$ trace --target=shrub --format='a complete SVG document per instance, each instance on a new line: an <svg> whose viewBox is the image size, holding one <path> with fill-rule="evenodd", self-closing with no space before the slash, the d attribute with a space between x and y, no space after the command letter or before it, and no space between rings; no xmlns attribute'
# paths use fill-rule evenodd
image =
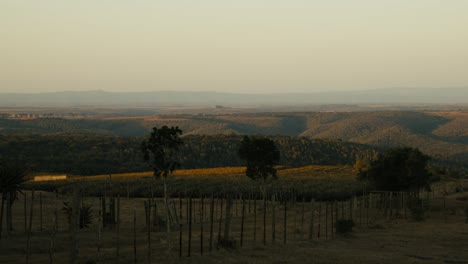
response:
<svg viewBox="0 0 468 264"><path fill-rule="evenodd" d="M343 219L339 219L336 223L336 233L341 235L345 235L351 233L354 226L354 222L351 220Z"/></svg>
<svg viewBox="0 0 468 264"><path fill-rule="evenodd" d="M87 228L91 225L94 218L92 214L92 206L87 204L83 203L80 208L79 215L79 228L82 229ZM64 206L63 206L62 210L66 213L69 225L71 225L72 219L72 208L69 202L64 202Z"/></svg>
<svg viewBox="0 0 468 264"><path fill-rule="evenodd" d="M230 239L220 238L217 243L218 247L226 249L235 249L237 247L237 243L235 239Z"/></svg>
<svg viewBox="0 0 468 264"><path fill-rule="evenodd" d="M423 203L421 199L416 199L412 204L410 208L411 216L412 219L418 222L424 221L425 219L425 207L424 209Z"/></svg>
<svg viewBox="0 0 468 264"><path fill-rule="evenodd" d="M465 207L464 211L465 215L465 223L468 223L468 205L466 206Z"/></svg>

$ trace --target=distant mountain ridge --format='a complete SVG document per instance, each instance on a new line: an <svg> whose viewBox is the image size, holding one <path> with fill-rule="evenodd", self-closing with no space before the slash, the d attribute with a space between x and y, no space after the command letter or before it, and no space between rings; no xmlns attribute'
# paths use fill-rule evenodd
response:
<svg viewBox="0 0 468 264"><path fill-rule="evenodd" d="M468 104L468 87L459 87L457 88L399 88L379 89L363 91L327 92L307 93L256 94L238 93L204 92L159 91L151 92L118 92L94 91L72 91L41 93L0 93L0 107L59 107L92 106L201 106L214 105L241 106L266 105L296 105L319 104L419 104L427 103L432 104Z"/></svg>

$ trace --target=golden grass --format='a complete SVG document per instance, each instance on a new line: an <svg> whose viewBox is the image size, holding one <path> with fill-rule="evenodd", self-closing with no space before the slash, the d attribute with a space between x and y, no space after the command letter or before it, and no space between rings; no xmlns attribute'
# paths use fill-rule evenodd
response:
<svg viewBox="0 0 468 264"><path fill-rule="evenodd" d="M295 168L277 167L279 177L308 178L334 177L345 178L355 178L356 172L352 167L346 166L336 166L314 165ZM180 178L195 177L221 177L219 176L228 177L245 177L245 167L221 167L219 168L187 169L181 170L176 170L172 176ZM118 179L129 179L143 177L151 177L154 172L136 172L134 173L127 173L113 174L89 176L74 176L70 179L77 180L89 180Z"/></svg>
<svg viewBox="0 0 468 264"><path fill-rule="evenodd" d="M34 179L33 179L35 182L40 181L52 181L61 180L65 180L67 179L67 175L40 175L38 176L34 176Z"/></svg>

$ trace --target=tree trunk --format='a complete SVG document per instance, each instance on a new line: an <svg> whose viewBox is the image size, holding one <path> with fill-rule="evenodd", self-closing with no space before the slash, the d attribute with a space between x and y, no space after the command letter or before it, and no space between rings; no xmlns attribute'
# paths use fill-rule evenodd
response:
<svg viewBox="0 0 468 264"><path fill-rule="evenodd" d="M0 241L2 237L3 225L3 217L4 213L5 197L3 193L2 194L2 199L0 211Z"/></svg>
<svg viewBox="0 0 468 264"><path fill-rule="evenodd" d="M171 224L169 210L168 199L167 184L167 180L168 179L164 178L164 201L166 217L166 238L168 246L168 253L170 252L171 246L171 241L170 237L171 229Z"/></svg>
<svg viewBox="0 0 468 264"><path fill-rule="evenodd" d="M26 264L30 263L29 262L30 254L30 243L32 232L32 227L33 213L34 195L34 190L32 190L31 197L30 211L29 218L29 223L27 231L27 235L26 252Z"/></svg>

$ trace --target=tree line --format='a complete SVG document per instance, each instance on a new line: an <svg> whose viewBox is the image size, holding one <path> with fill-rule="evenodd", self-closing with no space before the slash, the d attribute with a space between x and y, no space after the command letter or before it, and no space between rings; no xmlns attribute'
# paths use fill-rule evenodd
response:
<svg viewBox="0 0 468 264"><path fill-rule="evenodd" d="M76 175L90 175L147 171L153 169L144 161L141 149L141 143L144 137L120 137L89 134L49 134L45 135L0 135L0 158L15 160L29 164L34 172L41 173L64 173ZM284 136L265 136L274 141L281 155L280 165L293 167L317 164L326 165L353 165L356 160L370 160L377 156L381 150L364 145L334 140L323 140ZM243 137L239 135L191 135L183 137L184 143L176 154L175 159L179 161L182 169L236 166L246 166L237 153Z"/></svg>

